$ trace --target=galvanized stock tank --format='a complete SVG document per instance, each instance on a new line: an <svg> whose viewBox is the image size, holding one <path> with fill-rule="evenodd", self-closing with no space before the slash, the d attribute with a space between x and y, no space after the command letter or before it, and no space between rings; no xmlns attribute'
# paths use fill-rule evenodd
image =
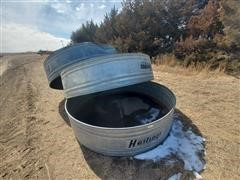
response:
<svg viewBox="0 0 240 180"><path fill-rule="evenodd" d="M166 87L156 83L152 82L147 82L116 89L94 94L67 99L65 103L65 109L67 113L70 120L71 125L74 131L76 137L79 142L90 149L94 151L105 155L116 156L131 156L148 150L153 148L161 143L167 135L171 127L173 118L173 114L176 101L174 94ZM95 126L86 123L81 121L81 119L76 119L79 113L86 113L80 109L81 105L82 104L97 96L104 94L124 93L125 92L131 92L140 93L148 96L158 102L165 105L167 107L168 113L161 118L151 123L146 124L132 127L116 128L111 128Z"/></svg>
<svg viewBox="0 0 240 180"><path fill-rule="evenodd" d="M80 43L68 46L60 49L56 51L47 58L44 62L44 68L49 82L49 86L54 89L63 89L60 73L67 67L77 62L90 58L103 55L111 54L115 54L117 52L116 51L113 47L106 45L99 44L95 44L90 42L83 42L85 43Z"/></svg>
<svg viewBox="0 0 240 180"><path fill-rule="evenodd" d="M50 87L57 89L63 89L65 98L65 110L68 116L73 130L77 140L83 145L94 151L105 155L116 156L132 156L146 151L153 148L161 143L168 134L172 124L173 118L173 114L176 103L176 99L173 93L167 87L150 81L154 79L150 59L148 55L140 53L116 53L116 50L110 46L91 43L81 43L57 50L45 60L44 66L48 79ZM146 109L144 103L149 103ZM126 98L123 102L121 98ZM121 99L113 99L117 97ZM142 102L138 98L142 98ZM132 109L130 114L129 109Z"/></svg>
<svg viewBox="0 0 240 180"><path fill-rule="evenodd" d="M100 56L100 57L91 58L86 61L81 61L75 64L64 69L61 73L62 80L63 84L65 97L69 98L93 93L112 89L116 88L148 81L152 80L153 76L150 59L147 55L140 53L125 53L123 54L116 54Z"/></svg>

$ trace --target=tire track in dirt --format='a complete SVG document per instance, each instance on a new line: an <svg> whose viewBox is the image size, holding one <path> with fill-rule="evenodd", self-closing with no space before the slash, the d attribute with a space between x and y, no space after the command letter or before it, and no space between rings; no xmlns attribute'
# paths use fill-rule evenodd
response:
<svg viewBox="0 0 240 180"><path fill-rule="evenodd" d="M40 153L40 135L37 129L38 120L35 115L36 113L36 108L35 103L37 100L37 94L30 79L32 75L30 69L31 71L31 63L28 63L29 59L22 58L21 61L16 59L14 57L9 59L15 66L8 69L1 78L1 90L2 94L1 109L0 113L3 121L0 122L1 128L0 139L1 147L0 151L1 155L0 177L4 179L14 178L12 179L33 178L41 177L45 179L46 170L44 168Z"/></svg>

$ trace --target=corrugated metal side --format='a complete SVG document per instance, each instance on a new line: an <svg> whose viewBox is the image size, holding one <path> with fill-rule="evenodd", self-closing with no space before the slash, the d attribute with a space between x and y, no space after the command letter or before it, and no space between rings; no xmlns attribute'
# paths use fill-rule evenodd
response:
<svg viewBox="0 0 240 180"><path fill-rule="evenodd" d="M147 82L113 90L114 91L102 92L105 93L112 93L128 91L141 93L149 96L153 98L157 101L165 105L169 110L168 114L161 118L151 123L144 125L137 126L125 128L107 128L94 126L84 123L79 120L74 118L74 114L71 114L72 108L76 108L76 103L82 103L89 100L93 95L84 96L68 99L65 104L65 109L67 113L69 118L76 137L79 142L90 149L94 151L105 155L116 156L132 156L136 154L141 153L150 149L156 146L162 142L167 135L172 125L174 109L176 104L176 100L174 94L167 88L161 85L151 82ZM95 95L102 94L100 93L96 93Z"/></svg>
<svg viewBox="0 0 240 180"><path fill-rule="evenodd" d="M61 74L64 90L65 97L69 98L93 93L112 89L126 86L143 82L149 81L153 79L153 73L151 67L151 62L149 56L139 53L128 53L124 54L119 54L107 55L99 57L88 59L88 61L82 61L70 66L63 70Z"/></svg>
<svg viewBox="0 0 240 180"><path fill-rule="evenodd" d="M56 89L63 89L60 74L62 70L71 65L82 60L84 60L90 58L108 54L113 54L117 53L115 49L113 47L104 45L99 45L89 42L84 42L86 43L81 43L72 45L58 50L56 51L52 54L44 61L44 65L45 71L46 72L50 87Z"/></svg>

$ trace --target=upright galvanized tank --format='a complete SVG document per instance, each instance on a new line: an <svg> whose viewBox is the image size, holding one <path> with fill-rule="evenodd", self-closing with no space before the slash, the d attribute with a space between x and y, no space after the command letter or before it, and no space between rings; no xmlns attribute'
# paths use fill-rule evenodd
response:
<svg viewBox="0 0 240 180"><path fill-rule="evenodd" d="M62 48L56 51L52 54L44 61L44 65L45 71L46 72L50 87L56 89L63 89L60 73L67 67L77 62L90 58L109 54L113 54L118 53L115 51L117 50L112 47L107 45L97 44L90 42L86 42L82 43L79 43Z"/></svg>
<svg viewBox="0 0 240 180"><path fill-rule="evenodd" d="M161 143L167 135L171 127L173 118L173 114L176 101L174 94L167 88L163 86L153 82L144 83L133 85L125 87L107 91L101 93L97 93L93 95L81 96L73 98L67 99L65 105L65 109L67 113L70 120L71 126L73 129L76 137L79 142L90 149L94 151L105 155L116 156L132 156L146 151L153 148ZM155 101L165 105L167 107L168 113L161 118L151 123L146 124L132 127L116 128L112 128L95 126L82 122L81 119L77 119L76 116L80 113L86 113L80 109L82 103L88 101L95 96L111 93L112 94L121 92L134 92L143 94L155 99Z"/></svg>

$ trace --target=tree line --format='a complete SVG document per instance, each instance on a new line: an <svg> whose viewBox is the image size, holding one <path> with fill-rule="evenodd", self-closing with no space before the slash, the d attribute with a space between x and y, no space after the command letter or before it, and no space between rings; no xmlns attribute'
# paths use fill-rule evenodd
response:
<svg viewBox="0 0 240 180"><path fill-rule="evenodd" d="M237 19L240 7L237 1L233 0L228 0L234 4L228 4L224 1L210 0L126 0L122 2L122 10L119 12L114 6L109 13L105 15L104 19L99 25L91 21L81 25L81 27L72 33L71 37L72 43L76 43L88 41L111 44L121 52L142 52L146 53L152 57L167 53L173 53L180 61L188 59L187 64L191 62L206 61L217 61L213 52L218 52L217 56L225 57L225 62L231 51L238 51L240 48L240 42L237 40L240 36L237 32L233 35L228 36L231 32L224 29L231 24L239 24ZM232 18L228 19L230 13ZM232 5L236 7L228 7Z"/></svg>

